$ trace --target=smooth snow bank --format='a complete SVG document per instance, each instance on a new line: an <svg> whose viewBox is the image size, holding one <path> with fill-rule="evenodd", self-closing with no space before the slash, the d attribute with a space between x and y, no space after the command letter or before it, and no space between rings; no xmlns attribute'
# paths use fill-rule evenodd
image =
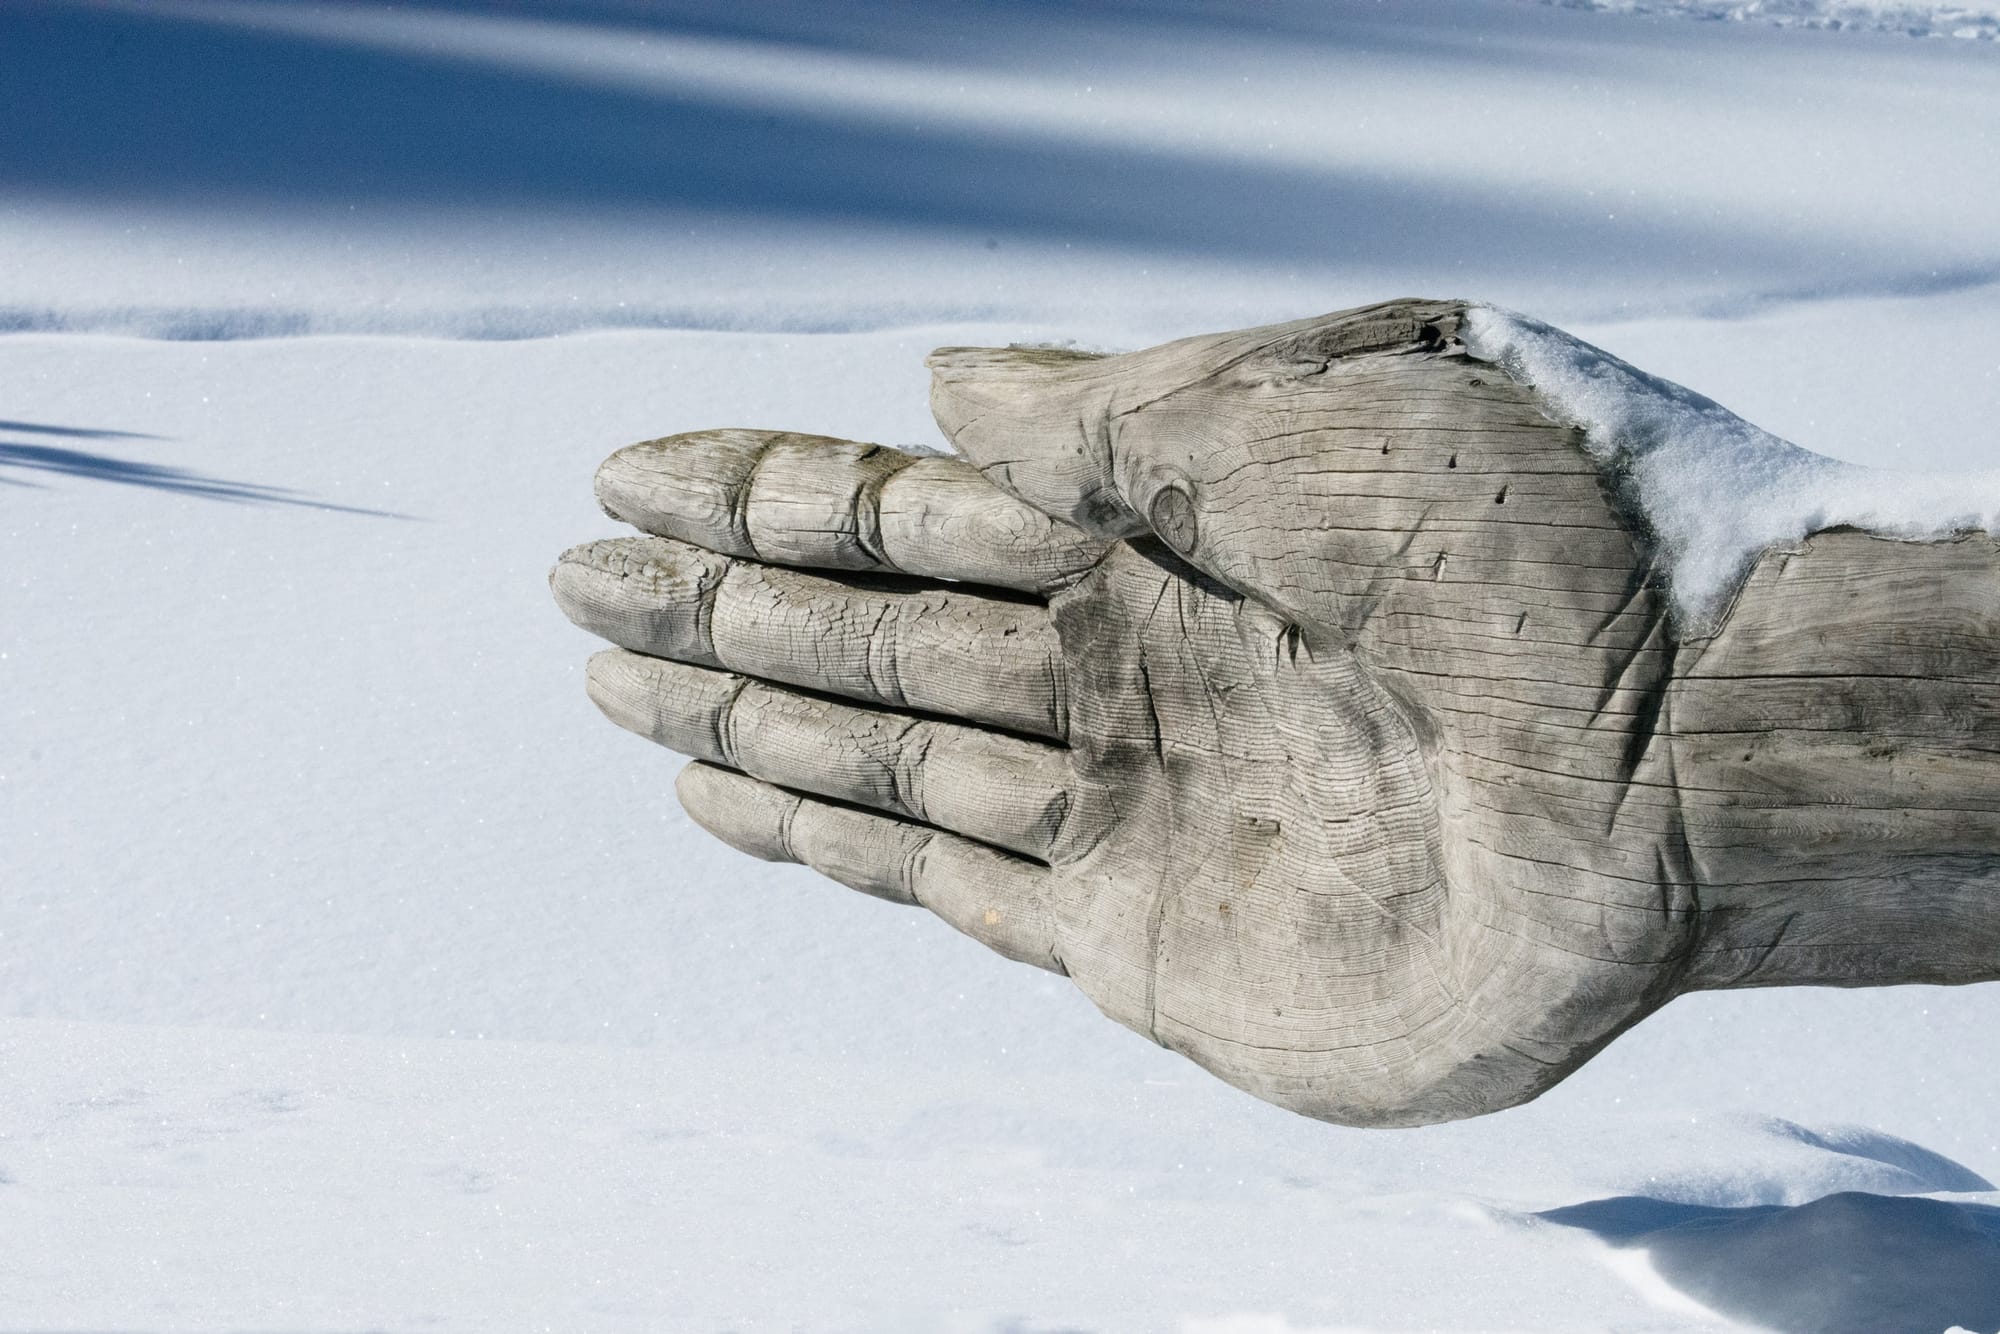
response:
<svg viewBox="0 0 2000 1334"><path fill-rule="evenodd" d="M1607 352L1539 321L1491 307L1475 307L1466 322L1464 336L1473 356L1498 364L1537 390L1563 419L1583 429L1585 446L1608 471L1654 533L1682 625L1696 632L1711 628L1758 553L1831 527L1846 526L1906 540L1933 540L1972 530L2000 531L2000 470L1918 473L1891 472L1825 457L1768 433L1700 394L1637 369Z"/></svg>

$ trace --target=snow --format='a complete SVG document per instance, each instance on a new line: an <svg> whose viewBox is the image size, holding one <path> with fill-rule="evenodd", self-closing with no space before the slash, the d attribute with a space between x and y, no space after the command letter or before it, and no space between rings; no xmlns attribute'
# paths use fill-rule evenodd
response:
<svg viewBox="0 0 2000 1334"><path fill-rule="evenodd" d="M1816 454L1766 432L1700 394L1650 374L1542 322L1485 305L1469 311L1463 334L1470 353L1533 385L1564 422L1583 428L1585 447L1605 468L1657 540L1679 620L1688 632L1713 629L1758 552L1798 543L1813 532L1842 525L1907 540L1935 540L1970 531L2000 532L2000 469L1922 473L1872 468Z"/></svg>
<svg viewBox="0 0 2000 1334"><path fill-rule="evenodd" d="M1849 1143L1756 1118L1687 1111L1752 1089L1801 1110L1879 1116L1911 1101L1891 1088L1814 1091L1813 1024L1851 1031L1857 1059L1898 1067L1903 1034L1867 1032L1880 1007L1764 1006L1749 1033L1728 1006L1684 1016L1678 1041L1642 1030L1582 1087L1482 1122L1381 1134L1328 1128L1249 1101L1136 1038L1073 1045L1032 996L1018 1009L1034 1031L1027 1060L914 1061L659 1041L640 1048L311 1035L18 1020L0 1022L8 1243L0 1261L6 1323L21 1329L285 1328L999 1330L1704 1330L1689 1298L1649 1275L1623 1232L1537 1219L1535 1211L1636 1194L1707 1217L1859 1191L1894 1200L1923 1191L1948 1208L1991 1210L2000 1197L1935 1159L1914 1171L1881 1157L1924 1158L1878 1132ZM1920 1102L1992 1104L1993 1064L1960 1041L1961 1058L1918 1072ZM1861 1230L1825 1256L1865 1287L1894 1278L1888 1229Z"/></svg>
<svg viewBox="0 0 2000 1334"><path fill-rule="evenodd" d="M1967 40L1994 40L2000 37L2000 5L1990 0L1976 0L1969 4L1913 4L1900 0L1544 0L1583 8L1627 14L1655 15L1736 22L1759 22L1784 27L1875 31L1927 38L1946 37Z"/></svg>
<svg viewBox="0 0 2000 1334"><path fill-rule="evenodd" d="M1648 19L1488 0L1441 6L1270 4L1246 21L1198 4L757 7L715 3L147 5L20 0L0 14L0 604L0 1327L45 1329L1703 1330L1688 1278L1539 1213L1625 1196L1719 1209L1805 1205L1839 1192L1995 1204L1998 987L1756 992L1682 998L1532 1106L1456 1126L1372 1134L1314 1124L1254 1102L1104 1020L1063 981L997 960L933 920L727 853L673 807L673 759L602 722L580 690L588 641L549 605L543 575L557 551L607 530L588 489L596 461L631 440L718 424L792 427L894 443L933 443L921 357L938 344L1064 341L1120 347L1402 295L1470 294L1539 316L1834 459L1900 469L1981 469L2000 399L2000 152L1991 43ZM1890 1262L1896 1223L1876 1218L1844 1253L1857 1273Z"/></svg>
<svg viewBox="0 0 2000 1334"><path fill-rule="evenodd" d="M1238 18L1197 0L1070 4L763 6L696 0L649 8L615 0L523 5L17 0L0 10L0 115L18 131L1 144L0 252L10 256L0 327L204 338L358 332L512 338L611 326L822 332L981 321L1133 343L1398 294L1467 293L1568 327L1654 316L1745 314L1829 297L1987 291L2000 277L1989 221L2000 214L1990 44L1654 21L1521 4L1268 3Z"/></svg>

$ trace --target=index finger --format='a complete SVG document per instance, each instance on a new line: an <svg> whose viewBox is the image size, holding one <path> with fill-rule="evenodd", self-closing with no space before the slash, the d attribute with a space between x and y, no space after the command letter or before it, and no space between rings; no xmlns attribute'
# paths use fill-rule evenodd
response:
<svg viewBox="0 0 2000 1334"><path fill-rule="evenodd" d="M635 444L615 453L600 466L595 486L606 513L650 533L686 541L719 553L796 567L893 572L1043 593L1075 578L1098 562L1105 545L1005 493L958 457L916 455L882 446L794 433L735 429L693 432Z"/></svg>

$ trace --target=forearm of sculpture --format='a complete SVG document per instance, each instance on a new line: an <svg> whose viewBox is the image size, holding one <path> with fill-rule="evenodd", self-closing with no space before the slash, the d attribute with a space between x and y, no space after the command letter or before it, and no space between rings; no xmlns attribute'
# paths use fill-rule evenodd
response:
<svg viewBox="0 0 2000 1334"><path fill-rule="evenodd" d="M1716 635L1682 644L1655 732L1665 762L1648 768L1672 780L1681 808L1662 859L1693 884L1701 924L1686 983L1692 989L1799 984L1963 983L2000 978L2000 661L2000 547L1983 533L1948 542L1911 543L1837 530L1760 558Z"/></svg>

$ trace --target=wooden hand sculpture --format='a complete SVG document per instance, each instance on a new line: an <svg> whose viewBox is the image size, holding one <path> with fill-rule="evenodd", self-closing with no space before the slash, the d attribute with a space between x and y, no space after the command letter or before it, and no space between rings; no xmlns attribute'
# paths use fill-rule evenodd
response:
<svg viewBox="0 0 2000 1334"><path fill-rule="evenodd" d="M1798 983L1964 982L2000 977L1999 566L1989 539L1909 544L1841 530L1759 557L1715 627L1677 629L1650 536L1614 482L1531 386L1466 351L1457 304L1406 301L1108 357L1028 349L937 352L932 407L958 458L762 430L701 431L622 449L598 473L603 507L647 533L565 552L551 580L569 617L620 647L591 660L590 695L619 724L693 757L678 786L691 817L736 848L931 911L1006 956L1069 975L1106 1014L1258 1096L1314 1117L1357 1125L1413 1125L1489 1112L1535 1097L1655 1008L1686 990Z"/></svg>

